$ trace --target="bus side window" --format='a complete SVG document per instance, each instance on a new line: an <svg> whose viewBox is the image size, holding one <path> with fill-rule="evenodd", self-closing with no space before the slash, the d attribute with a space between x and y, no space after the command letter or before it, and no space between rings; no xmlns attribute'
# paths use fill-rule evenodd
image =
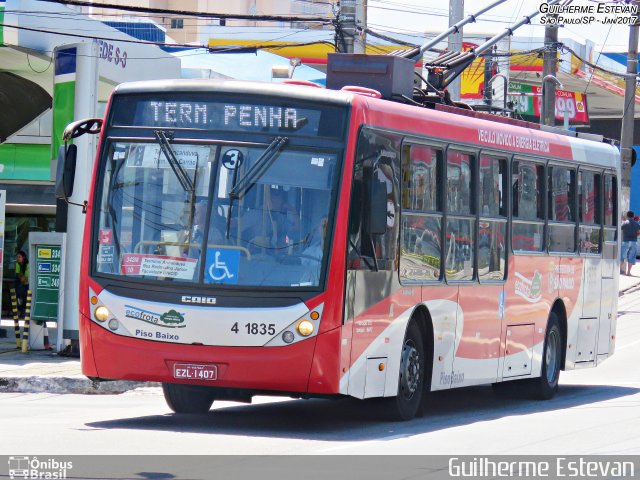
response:
<svg viewBox="0 0 640 480"><path fill-rule="evenodd" d="M506 159L481 154L480 159L479 177L480 193L480 218L478 236L478 274L481 282L492 282L504 280L506 269L506 244L507 218L506 203L503 193L506 189L507 177L507 163Z"/></svg>
<svg viewBox="0 0 640 480"><path fill-rule="evenodd" d="M469 281L475 279L475 242L477 225L475 214L475 193L476 157L470 153L448 149L447 154L446 174L447 180L447 196L447 218L445 226L445 274L448 281Z"/></svg>
<svg viewBox="0 0 640 480"><path fill-rule="evenodd" d="M600 191L601 175L590 171L584 171L580 170L578 179L579 201L579 219L580 223L579 232L579 249L581 253L594 254L599 254L601 250L600 234L602 217L599 198L601 198Z"/></svg>
<svg viewBox="0 0 640 480"><path fill-rule="evenodd" d="M609 242L613 242L617 240L618 205L617 200L618 196L617 181L615 175L605 174L604 179L604 241Z"/></svg>
<svg viewBox="0 0 640 480"><path fill-rule="evenodd" d="M354 270L393 270L397 268L397 242L399 227L399 170L400 156L399 151L400 137L390 134L377 132L364 128L361 133L358 142L354 170L349 221L349 239L347 247L348 268ZM384 182L387 190L387 232L380 235L366 233L364 218L368 204L369 183L375 177L377 181Z"/></svg>
<svg viewBox="0 0 640 480"><path fill-rule="evenodd" d="M532 162L514 161L512 172L512 212L513 216L512 231L512 247L514 251L529 251L540 252L544 250L544 197L546 177L544 165Z"/></svg>
<svg viewBox="0 0 640 480"><path fill-rule="evenodd" d="M442 193L441 182L443 166L443 151L439 148L423 145L404 144L402 155L402 205L403 209L401 230L400 281L408 283L430 281L438 281L442 278L441 244L442 222Z"/></svg>
<svg viewBox="0 0 640 480"><path fill-rule="evenodd" d="M575 210L576 190L576 173L574 169L556 166L550 166L548 170L549 186L548 194L549 244L549 250L554 252L569 253L576 251L575 236L575 228L576 214Z"/></svg>

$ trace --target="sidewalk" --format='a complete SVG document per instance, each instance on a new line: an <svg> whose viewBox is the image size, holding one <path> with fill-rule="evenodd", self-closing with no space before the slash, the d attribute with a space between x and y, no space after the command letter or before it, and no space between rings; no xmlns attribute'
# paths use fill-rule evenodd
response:
<svg viewBox="0 0 640 480"><path fill-rule="evenodd" d="M31 351L24 353L16 348L15 335L12 321L3 320L0 324L0 330L6 331L6 336L0 339L0 393L9 392L40 393L105 394L118 394L138 387L159 386L153 382L114 381L102 382L94 382L82 375L79 359L60 356L56 353L51 351ZM621 275L619 285L619 295L623 295L640 289L640 266L636 277ZM52 340L56 338L54 329L50 329L49 335Z"/></svg>
<svg viewBox="0 0 640 480"><path fill-rule="evenodd" d="M24 353L16 347L13 321L1 320L0 329L6 332L6 336L0 338L0 393L12 392L37 393L106 394L119 394L135 388L149 386L158 386L159 384L151 382L118 381L100 382L94 382L81 374L80 359L61 356L50 350L35 350ZM50 339L55 339L55 329L49 329Z"/></svg>

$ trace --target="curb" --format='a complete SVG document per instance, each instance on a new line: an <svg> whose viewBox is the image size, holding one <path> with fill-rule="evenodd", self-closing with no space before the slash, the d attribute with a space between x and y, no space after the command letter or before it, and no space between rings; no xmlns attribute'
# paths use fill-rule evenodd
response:
<svg viewBox="0 0 640 480"><path fill-rule="evenodd" d="M628 293L632 293L637 291L640 290L640 284L637 284L620 291L619 292L618 296L620 297Z"/></svg>
<svg viewBox="0 0 640 480"><path fill-rule="evenodd" d="M106 394L120 394L137 388L148 387L157 387L161 384L154 382L124 381L120 380L116 381L94 381L84 377L60 377L50 376L44 377L32 376L24 377L0 377L0 393L43 393L66 394L91 394L95 395Z"/></svg>

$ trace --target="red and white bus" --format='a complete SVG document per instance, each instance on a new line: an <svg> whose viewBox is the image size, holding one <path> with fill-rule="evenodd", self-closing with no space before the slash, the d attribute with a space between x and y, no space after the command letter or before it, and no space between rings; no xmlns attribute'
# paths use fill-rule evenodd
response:
<svg viewBox="0 0 640 480"><path fill-rule="evenodd" d="M206 413L217 398L247 401L258 394L310 397L352 396L361 399L380 397L393 418L408 419L420 412L429 391L492 383L498 391L513 389L547 400L556 393L560 371L595 366L614 353L618 283L617 186L619 155L613 145L486 119L487 115L463 115L455 108L428 109L384 100L365 90L334 91L307 86L183 80L124 84L115 89L106 113L88 208L81 276L80 339L83 374L93 378L162 381L166 401L175 412Z"/></svg>

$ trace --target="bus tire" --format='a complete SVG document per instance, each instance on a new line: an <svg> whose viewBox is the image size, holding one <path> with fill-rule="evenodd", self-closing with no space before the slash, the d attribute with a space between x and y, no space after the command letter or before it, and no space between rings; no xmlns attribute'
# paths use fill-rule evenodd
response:
<svg viewBox="0 0 640 480"><path fill-rule="evenodd" d="M210 409L214 399L213 395L205 387L201 387L189 385L166 383L162 384L164 397L167 404L172 411L176 413L191 414L198 414L207 413Z"/></svg>
<svg viewBox="0 0 640 480"><path fill-rule="evenodd" d="M401 356L397 396L385 398L384 403L385 412L392 421L406 421L415 417L420 408L425 388L425 353L422 335L418 326L415 321L411 321L404 338Z"/></svg>
<svg viewBox="0 0 640 480"><path fill-rule="evenodd" d="M539 400L549 400L554 396L558 389L559 379L562 357L562 335L559 324L558 318L556 313L552 311L549 316L545 336L545 340L543 349L541 375L537 378L529 380L530 395Z"/></svg>

